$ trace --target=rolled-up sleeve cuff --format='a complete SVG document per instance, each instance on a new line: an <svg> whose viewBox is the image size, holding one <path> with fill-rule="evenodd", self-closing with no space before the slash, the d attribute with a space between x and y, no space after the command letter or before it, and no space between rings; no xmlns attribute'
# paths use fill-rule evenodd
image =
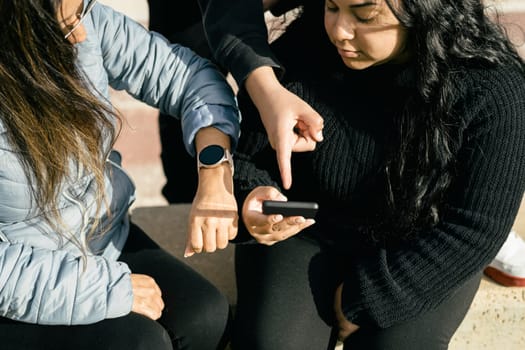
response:
<svg viewBox="0 0 525 350"><path fill-rule="evenodd" d="M186 149L190 155L195 156L195 149L194 140L199 129L206 127L215 127L230 137L231 147L231 152L235 151L240 134L240 123L241 119L239 111L237 109L230 106L220 105L204 105L190 112L182 118L182 127L184 142Z"/></svg>

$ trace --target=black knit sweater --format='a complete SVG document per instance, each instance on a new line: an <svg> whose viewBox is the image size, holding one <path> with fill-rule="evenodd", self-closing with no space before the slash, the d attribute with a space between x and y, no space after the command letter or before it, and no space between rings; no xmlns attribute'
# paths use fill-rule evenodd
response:
<svg viewBox="0 0 525 350"><path fill-rule="evenodd" d="M290 83L288 87L320 113L325 119L324 140L313 152L293 154L292 163L293 179L292 190L284 192L290 200L311 200L319 202L320 208L315 224L301 233L330 245L335 253L346 257L343 296L343 310L347 318L358 325L369 324L388 327L434 308L470 277L484 268L495 256L511 228L525 188L525 81L523 76L511 69L489 70L470 70L461 76L455 110L462 120L458 124L460 147L456 161L457 175L446 195L439 222L431 228L420 228L415 238L390 244L372 239L374 225L383 219L381 203L385 201L384 166L388 139L395 130L393 121L403 108L411 89L410 67L386 65L358 72L349 71L346 75L313 83ZM280 178L274 151L269 147L264 129L255 109L241 93L239 97L243 113L242 134L235 157L236 167L235 180L240 209L247 193L258 185L272 185L280 188ZM248 237L245 228L240 226L239 240Z"/></svg>

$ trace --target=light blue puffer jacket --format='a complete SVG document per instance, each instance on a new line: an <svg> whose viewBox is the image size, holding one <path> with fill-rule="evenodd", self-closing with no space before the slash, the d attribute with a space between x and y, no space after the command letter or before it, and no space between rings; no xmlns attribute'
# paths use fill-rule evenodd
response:
<svg viewBox="0 0 525 350"><path fill-rule="evenodd" d="M66 238L61 238L42 218L31 204L30 189L17 155L12 149L6 138L5 128L0 117L0 316L31 323L46 324L88 324L107 318L119 317L130 312L132 303L132 293L128 266L117 261L128 234L128 209L134 198L134 185L121 168L117 156L107 160L106 191L111 204L112 217L102 216L102 225L110 229L103 237L86 242L86 234L90 229L94 215L93 177L72 165L74 177L64 182L59 201L62 220L67 226ZM238 138L240 117L232 90L208 60L201 59L188 49L175 45L169 46L163 37L147 32L141 25L101 4L97 4L84 23L88 34L88 40L78 45L78 63L102 98L109 100L109 86L119 90L124 89L136 98L173 116L180 116L183 127L185 146L190 153L194 153L193 141L196 131L202 127L213 125L231 136L233 148ZM82 247L87 247L87 256L83 254Z"/></svg>

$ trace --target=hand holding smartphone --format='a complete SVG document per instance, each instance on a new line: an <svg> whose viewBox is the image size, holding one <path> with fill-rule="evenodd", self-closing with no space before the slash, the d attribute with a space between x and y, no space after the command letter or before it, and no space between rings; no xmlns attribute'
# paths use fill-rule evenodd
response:
<svg viewBox="0 0 525 350"><path fill-rule="evenodd" d="M263 214L267 215L274 214L280 214L286 217L289 216L302 216L306 218L314 218L317 212L318 208L318 204L314 202L287 201L264 200L262 208Z"/></svg>

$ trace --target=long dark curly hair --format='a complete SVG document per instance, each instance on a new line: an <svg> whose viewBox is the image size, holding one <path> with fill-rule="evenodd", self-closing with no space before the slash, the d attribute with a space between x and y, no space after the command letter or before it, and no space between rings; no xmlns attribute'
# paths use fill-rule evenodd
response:
<svg viewBox="0 0 525 350"><path fill-rule="evenodd" d="M496 8L484 5L482 0L384 0L408 32L407 41L415 79L415 86L402 115L395 121L398 131L393 139L388 141L389 149L384 171L386 180L386 202L380 204L384 215L381 221L376 219L366 231L379 240L386 238L403 239L415 234L423 227L438 223L442 201L454 177L454 163L460 143L458 119L453 109L459 94L461 75L469 68L492 69L502 66L513 67L525 74L525 66L516 49L517 43L513 43L508 36ZM324 0L304 0L298 21L294 22L287 31L293 30L299 40L306 35L313 41L318 40L322 52L328 52L323 57L303 63L291 60L286 57L296 57L293 51L281 48L285 53L282 61L295 79L303 79L312 66L330 67L329 71L347 69L336 54L330 55L332 47L323 29L322 34L318 33L323 17ZM328 75L323 70L316 78Z"/></svg>
<svg viewBox="0 0 525 350"><path fill-rule="evenodd" d="M497 10L488 8L479 0L385 0L403 26L408 29L408 39L415 71L416 88L397 124L398 130L398 139L394 141L385 170L388 181L388 201L393 223L408 236L422 226L433 225L439 220L440 203L453 178L455 154L459 145L456 120L453 108L458 92L458 75L468 67L489 69L501 66L515 67L525 75L525 65L499 22Z"/></svg>

